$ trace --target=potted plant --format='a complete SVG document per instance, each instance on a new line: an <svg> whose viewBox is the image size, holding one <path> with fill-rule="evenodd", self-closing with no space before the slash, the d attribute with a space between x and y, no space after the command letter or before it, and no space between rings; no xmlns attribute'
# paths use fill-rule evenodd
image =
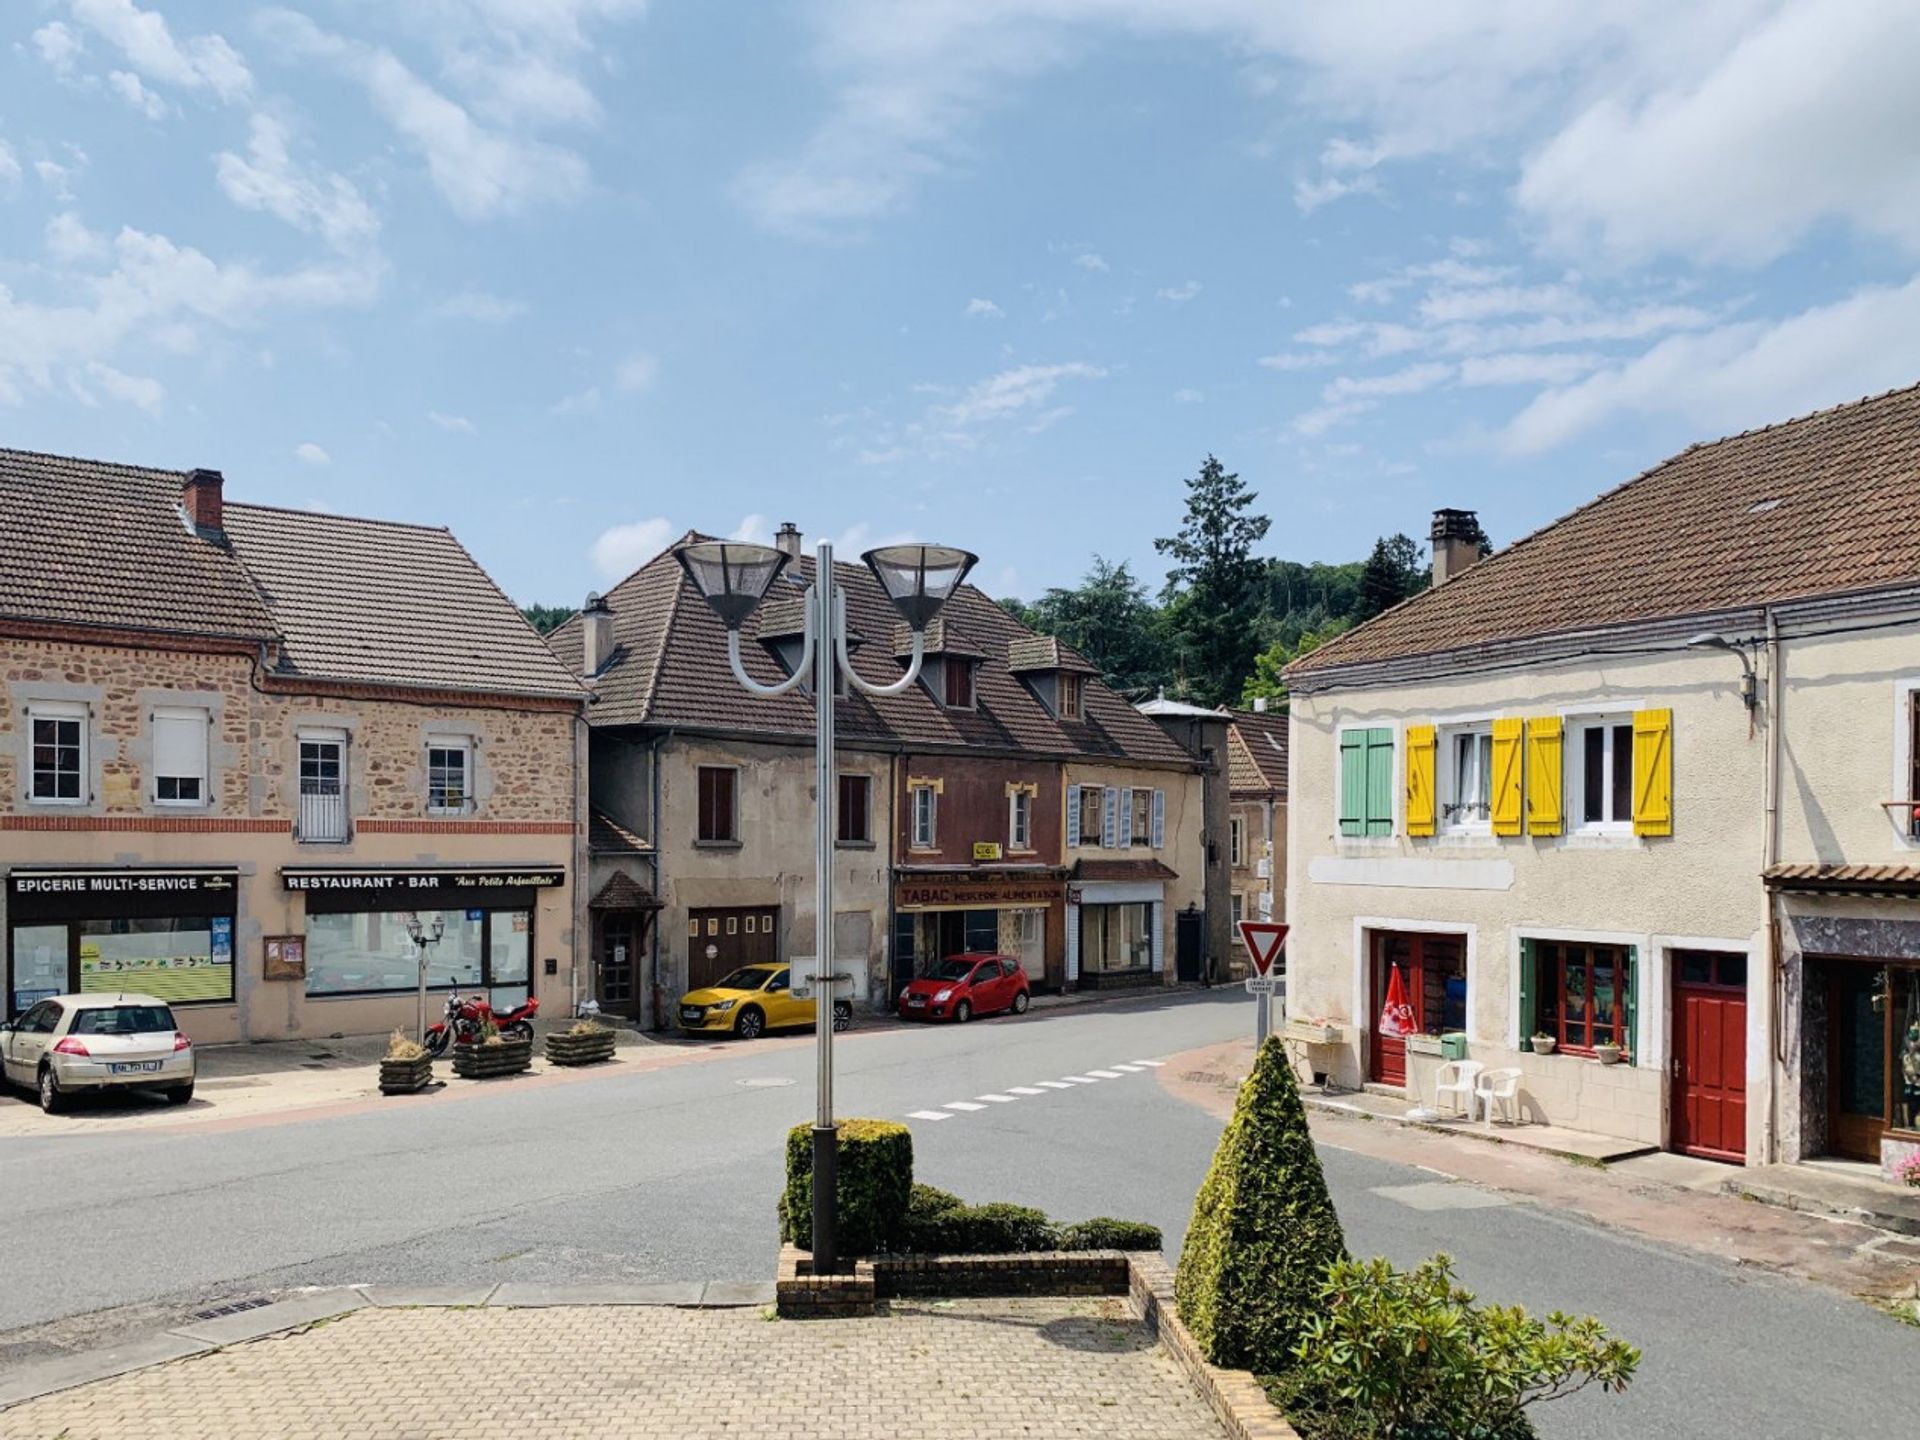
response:
<svg viewBox="0 0 1920 1440"><path fill-rule="evenodd" d="M547 1035L545 1043L545 1056L551 1065L566 1067L582 1066L612 1059L616 1032L589 1019L581 1019L566 1031L556 1031Z"/></svg>
<svg viewBox="0 0 1920 1440"><path fill-rule="evenodd" d="M1606 1041L1595 1045L1595 1056L1602 1065L1615 1065L1620 1063L1623 1055L1622 1049L1617 1043Z"/></svg>
<svg viewBox="0 0 1920 1440"><path fill-rule="evenodd" d="M409 1094L425 1088L432 1080L432 1056L425 1048L396 1028L392 1033L387 1051L380 1064L379 1090L385 1094Z"/></svg>
<svg viewBox="0 0 1920 1440"><path fill-rule="evenodd" d="M1920 1151L1907 1156L1894 1167L1895 1178L1907 1187L1920 1189Z"/></svg>
<svg viewBox="0 0 1920 1440"><path fill-rule="evenodd" d="M1543 1032L1536 1032L1531 1038L1531 1046L1534 1052L1539 1055L1548 1055L1553 1054L1557 1043L1556 1038Z"/></svg>
<svg viewBox="0 0 1920 1440"><path fill-rule="evenodd" d="M532 1051L531 1039L503 1037L495 1025L489 1020L483 1026L480 1036L472 1043L454 1046L452 1051L456 1076L474 1079L496 1078L521 1073L530 1068Z"/></svg>

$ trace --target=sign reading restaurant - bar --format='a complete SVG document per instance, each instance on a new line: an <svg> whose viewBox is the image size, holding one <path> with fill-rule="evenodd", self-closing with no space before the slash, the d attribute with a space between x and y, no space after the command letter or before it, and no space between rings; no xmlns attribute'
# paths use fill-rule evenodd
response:
<svg viewBox="0 0 1920 1440"><path fill-rule="evenodd" d="M417 894L459 890L499 890L554 887L566 883L564 870L557 868L501 869L451 869L414 871L380 870L288 869L282 871L285 888L296 891L341 893L358 895Z"/></svg>

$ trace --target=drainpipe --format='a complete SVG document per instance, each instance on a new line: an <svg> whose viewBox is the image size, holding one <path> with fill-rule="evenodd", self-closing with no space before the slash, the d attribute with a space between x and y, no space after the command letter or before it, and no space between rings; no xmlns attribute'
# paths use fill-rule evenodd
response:
<svg viewBox="0 0 1920 1440"><path fill-rule="evenodd" d="M898 918L895 864L897 857L898 814L897 807L900 755L896 752L889 755L887 800L885 810L885 821L887 837L884 855L883 881L887 898L887 927L883 942L885 987L876 1010L880 1014L890 1014L894 1005L898 934Z"/></svg>
<svg viewBox="0 0 1920 1440"><path fill-rule="evenodd" d="M652 871L656 898L665 901L663 868L664 845L661 832L662 796L661 750L664 743L672 734L668 732L651 737L649 744L649 780L651 813ZM650 957L653 1028L657 1033L666 1029L664 1021L660 944L665 908L654 913L650 942Z"/></svg>
<svg viewBox="0 0 1920 1440"><path fill-rule="evenodd" d="M1763 874L1779 861L1779 800L1784 732L1782 705L1784 690L1781 643L1776 611L1769 607L1765 612L1768 683L1768 726L1764 795ZM1764 966L1768 987L1768 1018L1769 1068L1762 1148L1764 1163L1777 1162L1780 1079L1786 1062L1783 1046L1780 947L1774 897L1763 881L1762 892L1765 915L1763 931Z"/></svg>

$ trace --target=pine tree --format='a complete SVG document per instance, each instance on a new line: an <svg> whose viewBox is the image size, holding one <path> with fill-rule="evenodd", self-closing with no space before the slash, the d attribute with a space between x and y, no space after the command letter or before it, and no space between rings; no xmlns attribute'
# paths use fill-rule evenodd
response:
<svg viewBox="0 0 1920 1440"><path fill-rule="evenodd" d="M1184 523L1176 536L1155 539L1156 550L1175 561L1167 581L1167 619L1179 669L1184 673L1191 699L1212 706L1234 697L1260 646L1257 625L1265 596L1268 566L1252 556L1252 547L1265 537L1271 521L1250 511L1257 495L1210 454L1198 474L1185 482L1188 492Z"/></svg>

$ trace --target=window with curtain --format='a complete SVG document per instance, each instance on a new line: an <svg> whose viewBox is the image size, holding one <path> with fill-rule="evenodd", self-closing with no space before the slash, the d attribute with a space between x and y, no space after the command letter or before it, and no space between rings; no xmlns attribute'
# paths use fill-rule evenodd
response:
<svg viewBox="0 0 1920 1440"><path fill-rule="evenodd" d="M1082 845L1099 846L1103 838L1104 788L1097 786L1082 786L1080 793L1080 813L1077 820L1079 840Z"/></svg>
<svg viewBox="0 0 1920 1440"><path fill-rule="evenodd" d="M1450 737L1451 787L1444 810L1444 819L1448 828L1459 830L1485 827L1491 822L1491 788L1493 761L1493 740L1491 727L1477 727L1456 732Z"/></svg>
<svg viewBox="0 0 1920 1440"><path fill-rule="evenodd" d="M1597 1045L1610 1042L1631 1051L1630 1002L1630 954L1623 946L1535 941L1537 1031L1556 1038L1560 1049L1574 1053L1591 1053Z"/></svg>
<svg viewBox="0 0 1920 1440"><path fill-rule="evenodd" d="M911 847L917 849L937 849L937 792L932 785L917 785L910 787L911 811Z"/></svg>

